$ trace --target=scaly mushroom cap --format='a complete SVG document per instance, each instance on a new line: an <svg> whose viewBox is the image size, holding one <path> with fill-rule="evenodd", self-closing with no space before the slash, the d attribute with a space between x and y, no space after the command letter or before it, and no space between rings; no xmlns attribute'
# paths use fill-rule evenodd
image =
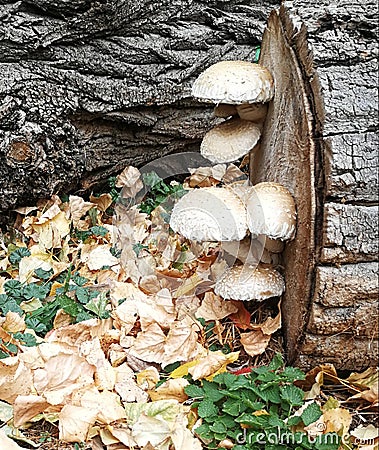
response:
<svg viewBox="0 0 379 450"><path fill-rule="evenodd" d="M235 104L264 102L270 101L274 94L274 82L271 73L264 67L258 64L245 61L221 61L207 68L195 81L192 87L192 95L199 100L218 104L220 103Z"/></svg>
<svg viewBox="0 0 379 450"><path fill-rule="evenodd" d="M271 267L249 266L234 266L226 271L216 282L214 288L215 294L220 296L225 299L229 299L245 301L254 300L261 301L272 297L279 296L285 291L285 283L281 274Z"/></svg>
<svg viewBox="0 0 379 450"><path fill-rule="evenodd" d="M271 182L263 182L256 185L252 188L252 192L247 202L248 222L248 226L251 233L255 236L263 234L272 239L279 239L284 241L293 239L296 231L296 208L294 200L290 192L283 186L277 183Z"/></svg>
<svg viewBox="0 0 379 450"><path fill-rule="evenodd" d="M220 188L212 186L192 190L178 201L173 209L170 220L170 226L174 231L179 233L188 239L200 241L227 241L242 240L246 234L247 228L246 207L240 199L231 189L226 188Z"/></svg>
<svg viewBox="0 0 379 450"><path fill-rule="evenodd" d="M200 151L203 156L214 163L223 163L235 161L249 152L255 146L261 136L260 127L252 122L236 118L232 118L216 126L206 133L203 139L200 147Z"/></svg>

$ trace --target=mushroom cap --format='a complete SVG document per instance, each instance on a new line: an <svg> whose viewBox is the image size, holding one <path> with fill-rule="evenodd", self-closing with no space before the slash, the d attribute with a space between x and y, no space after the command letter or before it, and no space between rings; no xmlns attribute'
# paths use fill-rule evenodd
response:
<svg viewBox="0 0 379 450"><path fill-rule="evenodd" d="M255 146L259 139L261 134L260 127L256 124L252 122L238 118L232 118L216 126L206 133L201 143L200 151L203 156L214 163L223 163L235 161L246 154Z"/></svg>
<svg viewBox="0 0 379 450"><path fill-rule="evenodd" d="M247 201L248 226L251 233L256 236L262 234L272 239L279 239L284 241L293 239L296 231L296 208L294 199L288 189L278 183L270 182L263 182L253 186L250 196Z"/></svg>
<svg viewBox="0 0 379 450"><path fill-rule="evenodd" d="M188 239L200 241L229 241L242 240L247 232L246 206L232 190L226 187L223 188L212 186L192 190L178 201L173 209L170 220L170 226L174 231L179 233Z"/></svg>
<svg viewBox="0 0 379 450"><path fill-rule="evenodd" d="M261 301L272 297L279 296L285 291L285 284L284 279L280 273L271 267L251 266L242 265L240 266L235 266L225 271L223 275L216 281L214 288L215 294L227 299L246 301L253 300Z"/></svg>
<svg viewBox="0 0 379 450"><path fill-rule="evenodd" d="M199 75L192 87L192 95L199 100L219 104L217 103L238 104L247 103L266 102L271 100L274 94L274 81L270 72L264 66L246 61L240 61L222 61L212 65Z"/></svg>

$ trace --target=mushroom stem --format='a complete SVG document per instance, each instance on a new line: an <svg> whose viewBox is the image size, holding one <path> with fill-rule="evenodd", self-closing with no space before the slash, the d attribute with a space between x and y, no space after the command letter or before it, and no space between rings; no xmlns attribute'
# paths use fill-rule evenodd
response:
<svg viewBox="0 0 379 450"><path fill-rule="evenodd" d="M257 123L263 123L264 120L267 114L268 107L267 103L255 103L251 104L246 103L238 105L236 107L239 117L242 119L250 121Z"/></svg>
<svg viewBox="0 0 379 450"><path fill-rule="evenodd" d="M270 252L273 253L280 253L283 251L284 247L284 242L278 239L274 239L267 237L266 238L264 247Z"/></svg>

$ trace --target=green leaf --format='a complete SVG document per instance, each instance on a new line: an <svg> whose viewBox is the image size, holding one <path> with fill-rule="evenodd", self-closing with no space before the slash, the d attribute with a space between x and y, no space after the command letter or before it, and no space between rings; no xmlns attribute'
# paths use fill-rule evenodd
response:
<svg viewBox="0 0 379 450"><path fill-rule="evenodd" d="M88 320L94 318L90 314L85 311L80 311L77 315L75 319L77 323L83 321Z"/></svg>
<svg viewBox="0 0 379 450"><path fill-rule="evenodd" d="M31 253L30 252L26 247L21 247L16 250L12 252L9 256L9 260L11 263L12 264L18 264L21 260L23 257L30 256Z"/></svg>
<svg viewBox="0 0 379 450"><path fill-rule="evenodd" d="M93 235L98 236L99 236L103 237L107 235L109 231L108 229L102 226L94 226L90 228L90 232L91 231Z"/></svg>
<svg viewBox="0 0 379 450"><path fill-rule="evenodd" d="M91 311L97 316L101 319L109 318L110 316L110 312L106 310L106 308L108 304L108 300L105 293L103 292L96 298L94 298L84 305L85 308Z"/></svg>
<svg viewBox="0 0 379 450"><path fill-rule="evenodd" d="M162 178L159 177L156 173L157 172L151 171L153 172L143 173L142 176L143 181L147 186L152 187L154 187L155 186L162 181Z"/></svg>
<svg viewBox="0 0 379 450"><path fill-rule="evenodd" d="M39 285L35 283L31 283L29 284L24 286L22 290L22 296L26 299L28 300L32 298L37 298L41 300L45 298L47 298L46 297L50 291L50 286L48 285Z"/></svg>
<svg viewBox="0 0 379 450"><path fill-rule="evenodd" d="M210 430L209 427L211 426L208 424L204 423L202 424L194 430L196 435L197 435L204 439L205 440L213 440L213 434Z"/></svg>
<svg viewBox="0 0 379 450"><path fill-rule="evenodd" d="M4 286L4 289L5 293L14 298L20 298L21 296L22 288L22 284L17 280L13 280L13 279L5 282L3 286Z"/></svg>
<svg viewBox="0 0 379 450"><path fill-rule="evenodd" d="M45 270L41 268L38 268L34 270L34 274L39 278L42 280L47 280L54 274L53 269L51 269L48 271Z"/></svg>
<svg viewBox="0 0 379 450"><path fill-rule="evenodd" d="M143 245L140 243L136 243L134 244L133 245L133 251L135 252L136 256L139 256L140 252L144 249L148 249L149 247L147 245Z"/></svg>
<svg viewBox="0 0 379 450"><path fill-rule="evenodd" d="M261 392L261 396L263 400L272 402L273 403L279 404L281 403L281 399L279 387L275 384L276 385L270 385L266 388L264 388L259 392Z"/></svg>
<svg viewBox="0 0 379 450"><path fill-rule="evenodd" d="M77 275L73 275L71 279L77 286L82 286L88 282L88 279L84 277Z"/></svg>
<svg viewBox="0 0 379 450"><path fill-rule="evenodd" d="M25 333L17 332L18 333L14 333L13 336L15 339L19 340L21 344L28 347L32 347L37 345L37 342L35 336L29 333Z"/></svg>
<svg viewBox="0 0 379 450"><path fill-rule="evenodd" d="M280 395L282 399L282 400L287 401L290 405L295 406L301 406L304 402L304 392L299 388L293 385L286 385L288 386L281 387L280 390Z"/></svg>
<svg viewBox="0 0 379 450"><path fill-rule="evenodd" d="M8 298L8 299L1 307L4 317L9 311L17 313L21 316L25 313L23 311L20 307L16 301L12 298Z"/></svg>
<svg viewBox="0 0 379 450"><path fill-rule="evenodd" d="M205 399L199 403L198 410L198 415L203 418L216 415L218 411L217 407L216 407L212 401L208 399Z"/></svg>
<svg viewBox="0 0 379 450"><path fill-rule="evenodd" d="M88 288L80 286L77 286L75 289L75 293L76 297L81 304L86 304L90 299L90 293Z"/></svg>
<svg viewBox="0 0 379 450"><path fill-rule="evenodd" d="M268 369L274 371L280 368L281 367L283 367L284 363L283 357L280 353L276 353L274 357L270 363L268 367Z"/></svg>
<svg viewBox="0 0 379 450"><path fill-rule="evenodd" d="M47 328L45 324L37 319L38 318L30 317L26 317L25 322L28 328L32 329L37 333L47 332Z"/></svg>
<svg viewBox="0 0 379 450"><path fill-rule="evenodd" d="M187 385L189 386L185 386L184 389L185 393L191 398L203 398L204 396L204 391L201 387L194 385Z"/></svg>
<svg viewBox="0 0 379 450"><path fill-rule="evenodd" d="M209 429L215 433L219 433L218 434L222 433L226 433L227 429L227 428L224 423L220 422L222 421L218 421L211 425L210 425Z"/></svg>
<svg viewBox="0 0 379 450"><path fill-rule="evenodd" d="M80 310L79 305L76 301L64 294L60 294L57 298L59 305L65 312L73 317L76 317Z"/></svg>
<svg viewBox="0 0 379 450"><path fill-rule="evenodd" d="M321 417L322 413L322 412L318 404L314 402L311 402L305 409L301 414L301 418L305 426L307 426L315 422Z"/></svg>
<svg viewBox="0 0 379 450"><path fill-rule="evenodd" d="M216 402L223 398L224 397L224 393L220 391L217 385L217 384L204 380L203 383L204 396L209 399L215 402Z"/></svg>
<svg viewBox="0 0 379 450"><path fill-rule="evenodd" d="M285 380L289 382L293 382L296 380L304 380L305 378L305 373L301 370L299 368L291 367L286 367L281 374L281 375Z"/></svg>

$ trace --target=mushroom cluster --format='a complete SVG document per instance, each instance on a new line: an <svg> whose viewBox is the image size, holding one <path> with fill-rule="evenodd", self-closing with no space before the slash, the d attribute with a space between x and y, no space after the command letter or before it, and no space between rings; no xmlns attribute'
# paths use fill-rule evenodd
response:
<svg viewBox="0 0 379 450"><path fill-rule="evenodd" d="M214 290L216 294L226 299L246 301L251 300L261 301L271 297L278 297L284 292L285 286L284 278L271 262L270 255L282 252L285 242L294 238L296 230L296 209L294 200L287 188L275 182L263 182L253 186L230 185L195 188L180 199L173 208L170 221L171 228L188 239L202 242L209 241L225 243L224 250L239 262L226 270L215 282ZM267 111L267 104L274 96L274 80L269 71L261 65L243 61L222 61L211 66L202 73L193 84L192 95L201 101L216 103L214 114L226 120L205 134L200 148L201 154L215 164L233 162L250 152L258 143ZM261 252L257 251L260 246Z"/></svg>
<svg viewBox="0 0 379 450"><path fill-rule="evenodd" d="M200 149L202 155L214 163L223 163L235 161L250 152L256 145L260 138L262 126L267 112L267 104L274 96L274 81L270 72L263 66L245 61L221 61L207 68L195 81L192 88L192 94L197 100L216 104L215 111L216 116L226 118L224 122L210 130L204 137Z"/></svg>

